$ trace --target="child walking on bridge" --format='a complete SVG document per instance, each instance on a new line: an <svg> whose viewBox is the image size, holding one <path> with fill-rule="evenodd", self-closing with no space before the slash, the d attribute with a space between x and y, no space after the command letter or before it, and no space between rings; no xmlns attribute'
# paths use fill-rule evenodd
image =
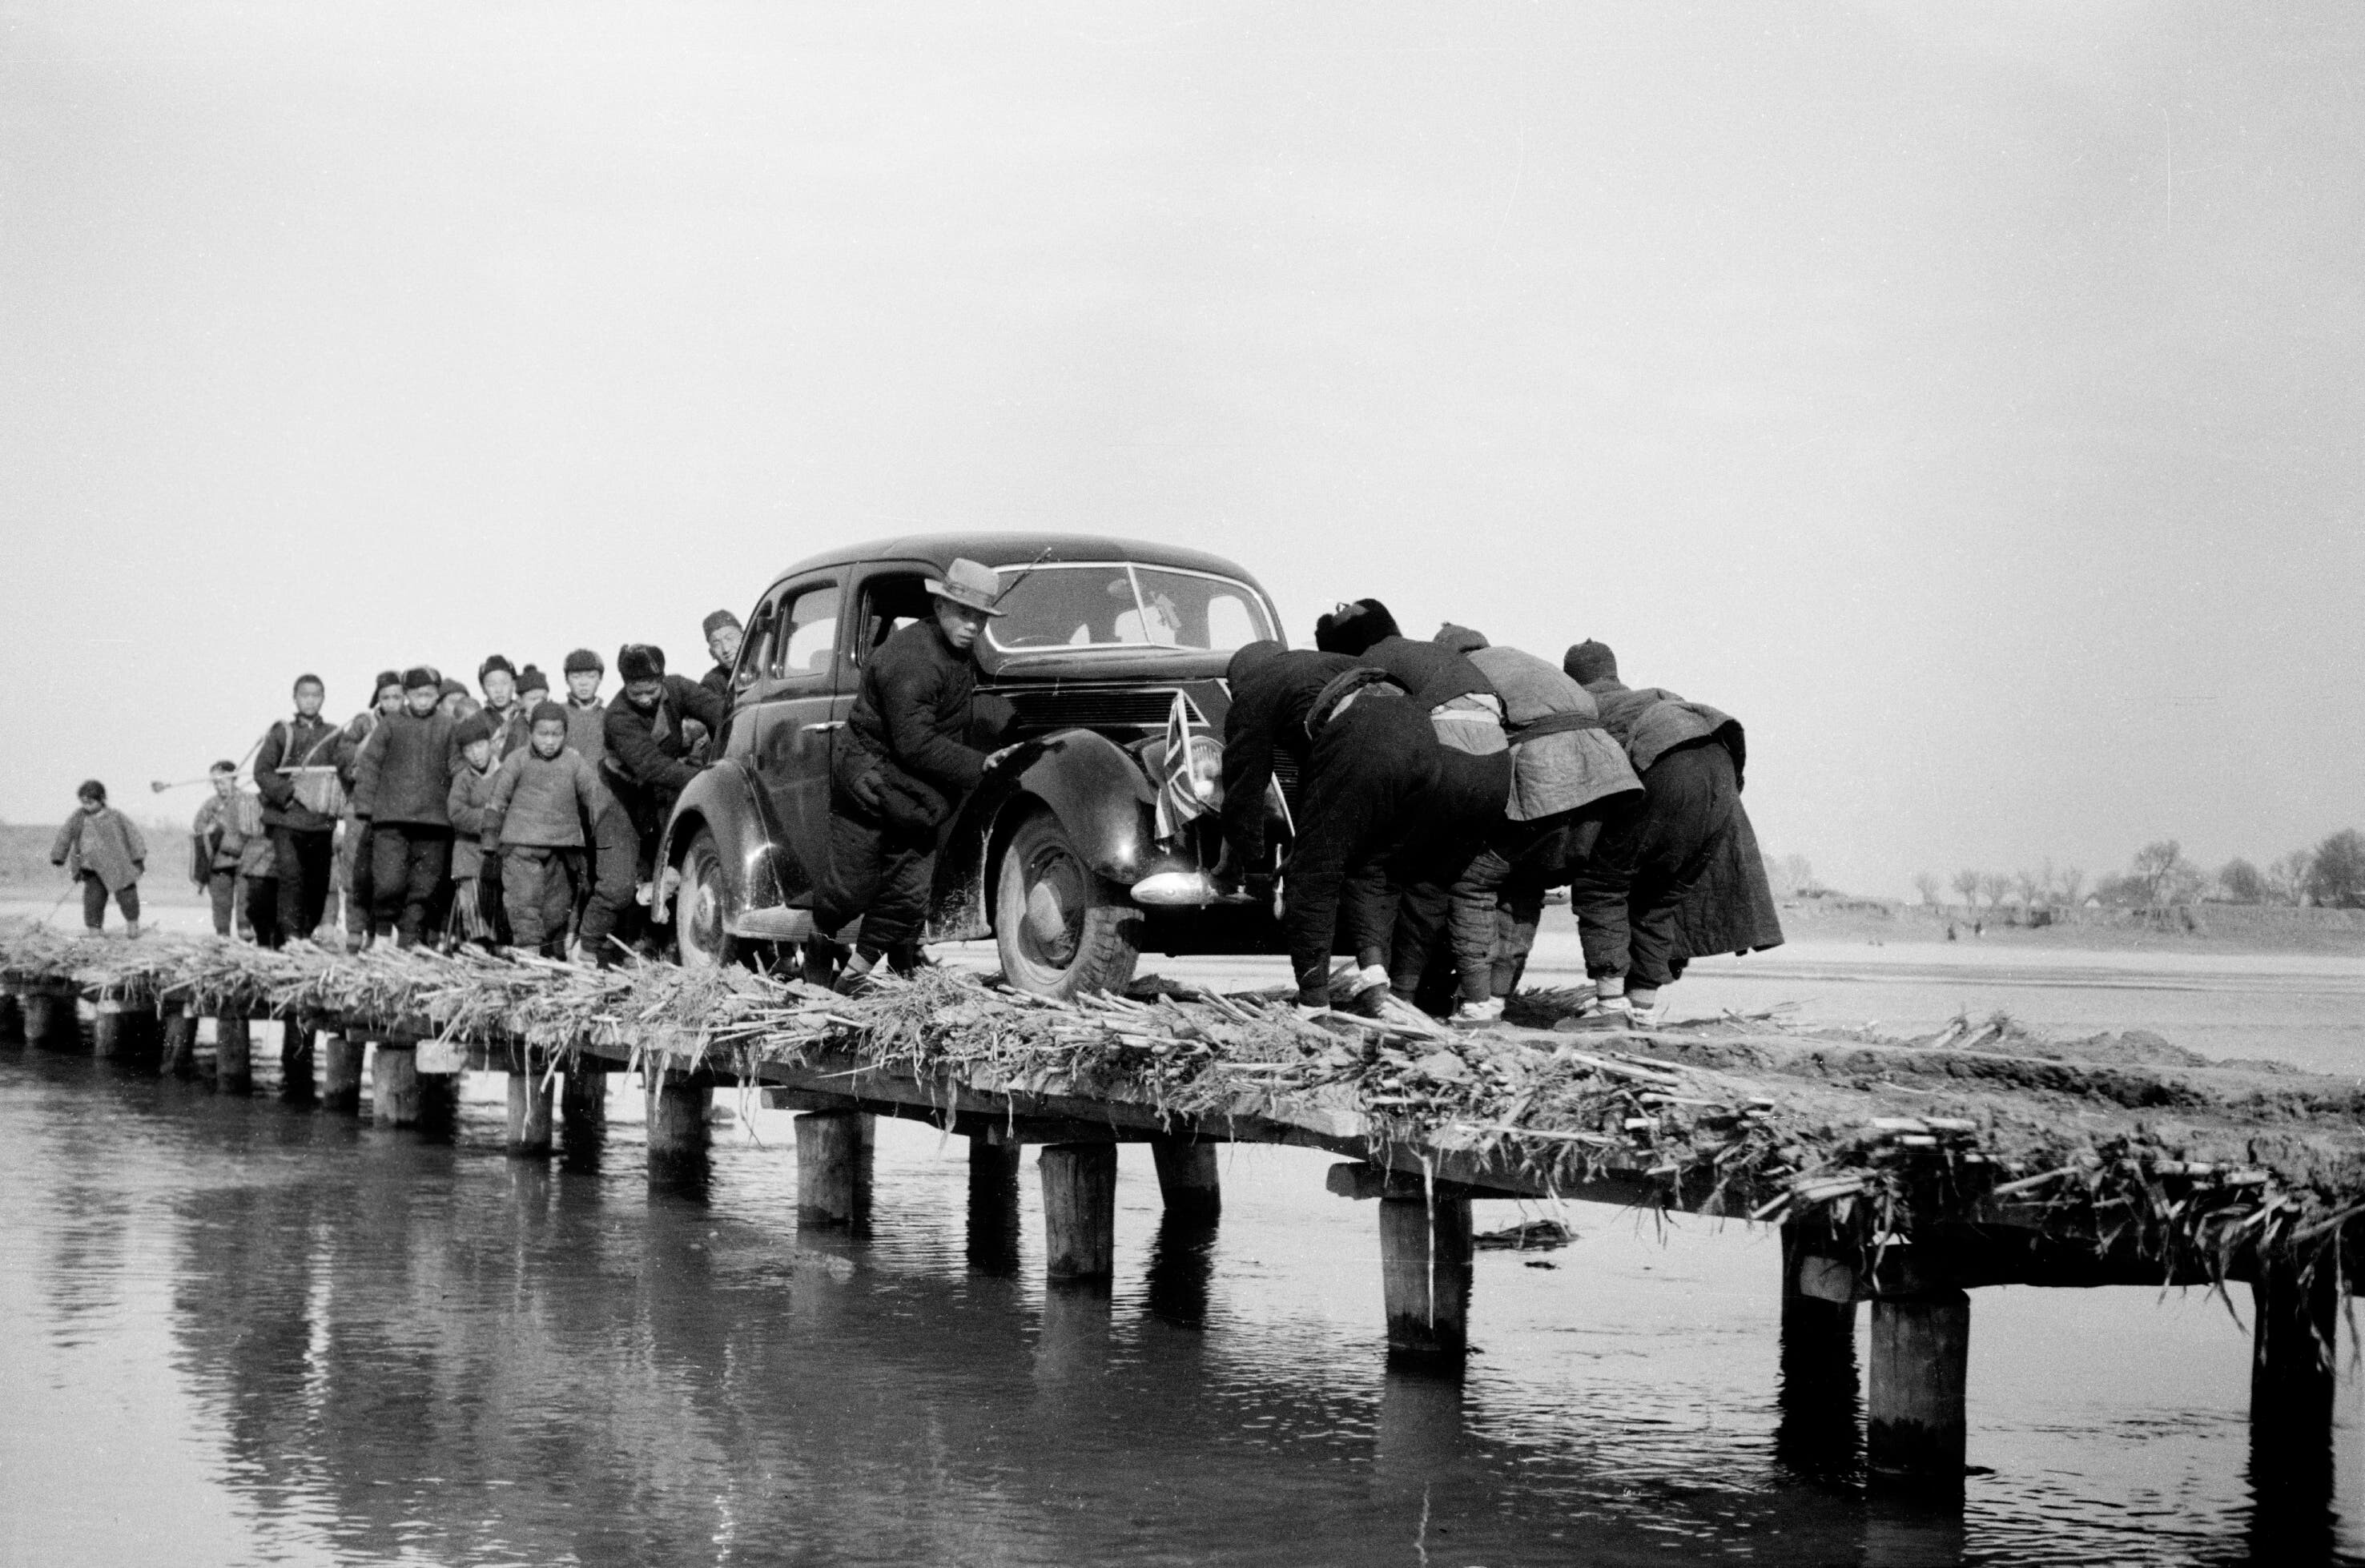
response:
<svg viewBox="0 0 2365 1568"><path fill-rule="evenodd" d="M143 873L147 848L139 828L124 813L107 805L104 783L91 778L77 790L79 808L62 828L52 846L50 862L65 868L69 878L81 882L85 927L94 934L102 930L107 901L111 893L125 917L127 937L139 937L140 905L136 883Z"/></svg>
<svg viewBox="0 0 2365 1568"><path fill-rule="evenodd" d="M588 761L567 745L568 717L561 706L545 701L531 713L530 745L509 754L500 765L484 807L484 841L500 851L504 902L515 946L561 958L577 887L584 879L585 821L596 820L608 798Z"/></svg>

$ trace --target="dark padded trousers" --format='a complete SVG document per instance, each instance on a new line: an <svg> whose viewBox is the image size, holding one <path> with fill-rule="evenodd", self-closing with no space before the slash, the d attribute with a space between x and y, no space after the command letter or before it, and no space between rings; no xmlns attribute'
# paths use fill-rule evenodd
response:
<svg viewBox="0 0 2365 1568"><path fill-rule="evenodd" d="M1641 777L1646 792L1640 807L1617 813L1605 824L1593 858L1572 880L1572 895L1589 977L1627 979L1631 984L1653 990L1677 979L1688 957L1681 940L1681 913L1687 896L1719 852L1723 836L1731 830L1739 790L1731 754L1719 741L1704 740L1664 754Z"/></svg>
<svg viewBox="0 0 2365 1568"><path fill-rule="evenodd" d="M370 841L375 935L396 934L400 947L415 946L441 905L448 879L453 835L450 827L409 823L373 823Z"/></svg>
<svg viewBox="0 0 2365 1568"><path fill-rule="evenodd" d="M244 879L245 912L256 945L267 948L279 948L286 940L278 924L278 880L275 878L249 877Z"/></svg>
<svg viewBox="0 0 2365 1568"><path fill-rule="evenodd" d="M333 829L299 831L274 825L266 831L273 846L277 874L277 929L281 941L310 939L321 921L330 894L333 855Z"/></svg>
<svg viewBox="0 0 2365 1568"><path fill-rule="evenodd" d="M1361 965L1387 963L1398 901L1389 868L1413 837L1440 778L1440 748L1427 715L1408 700L1373 693L1359 697L1345 711L1329 719L1317 734L1303 793L1297 840L1283 870L1283 928L1303 1005L1327 1005L1329 960L1342 939Z"/></svg>
<svg viewBox="0 0 2365 1568"><path fill-rule="evenodd" d="M863 920L857 950L874 959L884 953L907 968L923 929L933 879L936 832L895 826L868 813L849 811L834 800L829 823L830 864L813 909L815 935L830 938L857 916Z"/></svg>
<svg viewBox="0 0 2365 1568"><path fill-rule="evenodd" d="M575 848L509 846L501 853L501 874L504 902L515 946L560 957L577 886L583 877L582 851Z"/></svg>
<svg viewBox="0 0 2365 1568"><path fill-rule="evenodd" d="M1440 783L1422 816L1419 830L1395 868L1400 892L1388 961L1392 990L1400 999L1412 1000L1447 920L1451 892L1503 823L1514 765L1508 749L1482 756L1440 745Z"/></svg>
<svg viewBox="0 0 2365 1568"><path fill-rule="evenodd" d="M1504 822L1485 850L1474 858L1451 890L1450 931L1462 998L1472 1002L1508 997L1515 990L1532 948L1547 889L1566 881L1591 857L1608 816L1641 800L1632 794L1602 798L1575 810L1530 822Z"/></svg>
<svg viewBox="0 0 2365 1568"><path fill-rule="evenodd" d="M578 918L578 938L587 955L601 965L612 961L613 953L609 942L625 911L632 910L638 872L639 838L630 816L622 806L612 801L594 822L589 872L583 879L588 884Z"/></svg>

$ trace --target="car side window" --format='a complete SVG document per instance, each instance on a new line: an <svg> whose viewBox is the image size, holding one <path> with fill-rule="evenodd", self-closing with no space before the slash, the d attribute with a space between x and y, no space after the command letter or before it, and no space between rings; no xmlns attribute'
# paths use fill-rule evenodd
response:
<svg viewBox="0 0 2365 1568"><path fill-rule="evenodd" d="M744 693L755 687L768 666L779 627L779 599L777 596L767 600L755 614L743 640L732 683L734 693Z"/></svg>
<svg viewBox="0 0 2365 1568"><path fill-rule="evenodd" d="M909 572L881 572L871 575L862 583L860 621L857 623L856 655L857 664L891 633L933 611L925 585L929 573L915 570Z"/></svg>
<svg viewBox="0 0 2365 1568"><path fill-rule="evenodd" d="M825 688L831 680L842 594L837 582L801 584L783 596L776 621L769 672L773 679L792 687Z"/></svg>

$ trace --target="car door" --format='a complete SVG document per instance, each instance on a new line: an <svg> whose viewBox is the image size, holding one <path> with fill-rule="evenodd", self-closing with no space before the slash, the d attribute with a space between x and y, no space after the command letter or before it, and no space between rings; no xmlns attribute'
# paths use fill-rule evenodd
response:
<svg viewBox="0 0 2365 1568"><path fill-rule="evenodd" d="M827 864L829 783L833 746L853 697L850 685L840 694L838 645L845 582L841 570L819 573L784 584L772 601L761 663L752 674L759 700L748 714L755 774L773 820L787 838L775 862L783 897L791 906L811 907L816 885Z"/></svg>

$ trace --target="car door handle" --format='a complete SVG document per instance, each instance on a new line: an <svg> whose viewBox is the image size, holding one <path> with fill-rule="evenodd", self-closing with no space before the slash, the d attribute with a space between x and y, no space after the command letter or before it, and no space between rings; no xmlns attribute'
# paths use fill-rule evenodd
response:
<svg viewBox="0 0 2365 1568"><path fill-rule="evenodd" d="M841 720L809 722L801 727L804 733L822 733L835 731L845 727L846 721Z"/></svg>

